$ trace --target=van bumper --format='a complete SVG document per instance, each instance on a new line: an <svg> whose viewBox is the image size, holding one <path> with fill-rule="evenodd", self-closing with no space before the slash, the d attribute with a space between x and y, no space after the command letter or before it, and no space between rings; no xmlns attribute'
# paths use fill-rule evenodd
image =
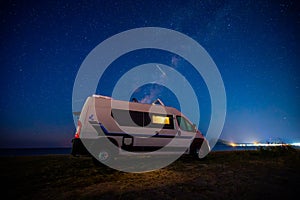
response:
<svg viewBox="0 0 300 200"><path fill-rule="evenodd" d="M72 140L72 148L71 155L75 156L82 155L88 155L89 153L85 146L83 144L80 138L75 138L73 139Z"/></svg>

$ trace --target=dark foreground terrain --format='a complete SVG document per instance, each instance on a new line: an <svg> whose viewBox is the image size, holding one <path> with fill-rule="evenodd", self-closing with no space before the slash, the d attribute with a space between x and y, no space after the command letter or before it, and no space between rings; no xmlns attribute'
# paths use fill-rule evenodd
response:
<svg viewBox="0 0 300 200"><path fill-rule="evenodd" d="M169 166L156 171L144 173L128 173L116 171L108 168L94 166L89 157L74 157L67 155L28 156L12 157L1 157L1 186L2 196L8 199L228 199L296 199L299 192L300 178L300 153L297 149L278 149L250 151L212 152L202 161L198 161L188 156L184 156Z"/></svg>

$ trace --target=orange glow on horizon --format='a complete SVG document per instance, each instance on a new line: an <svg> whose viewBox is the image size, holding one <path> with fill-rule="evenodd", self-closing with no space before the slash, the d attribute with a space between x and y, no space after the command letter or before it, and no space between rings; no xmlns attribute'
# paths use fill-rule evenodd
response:
<svg viewBox="0 0 300 200"><path fill-rule="evenodd" d="M234 147L238 146L234 143L232 142L231 141L230 146Z"/></svg>

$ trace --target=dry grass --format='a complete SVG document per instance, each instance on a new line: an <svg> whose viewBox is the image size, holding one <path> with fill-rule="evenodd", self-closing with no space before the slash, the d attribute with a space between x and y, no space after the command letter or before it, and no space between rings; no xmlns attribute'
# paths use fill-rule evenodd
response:
<svg viewBox="0 0 300 200"><path fill-rule="evenodd" d="M204 161L198 161L189 156L184 156L169 166L156 171L136 174L116 171L109 168L94 166L90 157L74 157L67 155L30 156L26 157L1 157L1 172L2 190L9 199L272 199L288 199L297 193L300 177L300 152L293 150L260 150L258 151L214 152L210 153Z"/></svg>

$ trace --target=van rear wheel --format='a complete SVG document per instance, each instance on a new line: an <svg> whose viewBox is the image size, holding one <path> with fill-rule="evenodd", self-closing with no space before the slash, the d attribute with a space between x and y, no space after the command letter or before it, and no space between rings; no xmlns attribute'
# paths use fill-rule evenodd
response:
<svg viewBox="0 0 300 200"><path fill-rule="evenodd" d="M110 159L111 161L112 153L108 150L103 149L99 151L96 156L97 156L96 159L101 162L104 163L110 162L109 161Z"/></svg>
<svg viewBox="0 0 300 200"><path fill-rule="evenodd" d="M102 149L92 155L93 163L97 166L101 166L105 165L105 166L109 163L113 161L115 157L115 154L110 150L106 149Z"/></svg>
<svg viewBox="0 0 300 200"><path fill-rule="evenodd" d="M106 165L112 162L113 162L117 155L116 147L108 145L98 141L93 145L92 152L93 160L94 164L99 165Z"/></svg>

